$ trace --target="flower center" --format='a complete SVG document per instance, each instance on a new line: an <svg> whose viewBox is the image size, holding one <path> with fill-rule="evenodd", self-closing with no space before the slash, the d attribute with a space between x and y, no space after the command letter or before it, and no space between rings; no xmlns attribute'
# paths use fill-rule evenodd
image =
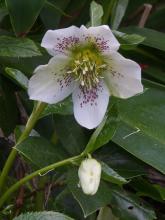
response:
<svg viewBox="0 0 165 220"><path fill-rule="evenodd" d="M73 56L69 65L68 69L67 74L71 74L73 78L77 81L79 81L81 86L87 89L90 89L97 86L97 85L102 77L103 78L102 74L107 65L106 64L103 57L98 49L94 43L90 43L84 46L79 46L72 49L71 52Z"/></svg>

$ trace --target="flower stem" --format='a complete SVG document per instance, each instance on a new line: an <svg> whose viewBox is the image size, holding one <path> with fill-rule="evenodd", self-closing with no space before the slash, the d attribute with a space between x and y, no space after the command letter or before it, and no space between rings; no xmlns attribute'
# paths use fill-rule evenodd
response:
<svg viewBox="0 0 165 220"><path fill-rule="evenodd" d="M12 166L14 161L17 154L16 146L26 139L29 135L34 126L42 112L46 106L46 103L38 102L37 106L34 108L27 122L25 129L18 140L18 141L14 147L11 151L5 164L3 169L1 173L0 180L0 195L3 191L4 185L6 181L6 179L10 170Z"/></svg>
<svg viewBox="0 0 165 220"><path fill-rule="evenodd" d="M53 170L58 167L63 166L67 164L73 163L78 160L84 156L84 154L80 154L80 155L63 160L47 166L38 170L37 170L30 174L26 176L17 182L12 186L4 193L0 199L0 207L2 207L2 206L6 200L10 197L11 194L15 192L18 188L28 181L35 177L36 176L41 175L39 176L46 175L49 171Z"/></svg>
<svg viewBox="0 0 165 220"><path fill-rule="evenodd" d="M37 186L39 190L37 190L35 198L35 211L43 211L44 207L45 192L45 188L46 180L47 182L46 176L43 176L38 179L38 183Z"/></svg>

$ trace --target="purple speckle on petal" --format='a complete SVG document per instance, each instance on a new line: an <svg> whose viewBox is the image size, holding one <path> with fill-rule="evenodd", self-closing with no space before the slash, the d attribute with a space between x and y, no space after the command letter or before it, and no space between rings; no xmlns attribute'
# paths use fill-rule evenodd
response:
<svg viewBox="0 0 165 220"><path fill-rule="evenodd" d="M105 51L109 49L109 44L108 46L109 40L105 40L104 37L95 37L95 41L97 45L101 51Z"/></svg>
<svg viewBox="0 0 165 220"><path fill-rule="evenodd" d="M97 101L99 96L98 93L103 92L103 89L102 85L98 84L98 85L90 89L85 88L81 86L78 88L80 88L80 92L77 94L79 99L81 100L80 105L80 106L82 109L84 105L89 104L91 106L96 106L98 105Z"/></svg>
<svg viewBox="0 0 165 220"><path fill-rule="evenodd" d="M54 47L54 51L63 52L69 48L70 47L75 45L79 43L80 39L78 37L72 36L67 36L69 37L57 38L56 37L57 42L55 46Z"/></svg>
<svg viewBox="0 0 165 220"><path fill-rule="evenodd" d="M60 79L61 78L57 79L57 83L58 83L62 92L63 88L65 88L69 86L70 86L71 82L72 84L72 80L71 76L67 75L63 75L63 77L64 78Z"/></svg>

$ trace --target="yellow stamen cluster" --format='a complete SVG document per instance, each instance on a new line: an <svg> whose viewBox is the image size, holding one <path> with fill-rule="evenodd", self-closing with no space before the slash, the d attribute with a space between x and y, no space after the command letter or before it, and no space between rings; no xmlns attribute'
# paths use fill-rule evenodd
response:
<svg viewBox="0 0 165 220"><path fill-rule="evenodd" d="M67 74L71 74L75 79L76 80L80 82L81 86L86 88L87 89L91 89L91 88L96 86L99 82L102 77L102 73L103 71L106 67L107 66L103 58L97 51L92 48L88 46L89 47L81 48L78 51L76 48L76 52L73 53L74 55L72 60L69 66L69 71L68 69Z"/></svg>

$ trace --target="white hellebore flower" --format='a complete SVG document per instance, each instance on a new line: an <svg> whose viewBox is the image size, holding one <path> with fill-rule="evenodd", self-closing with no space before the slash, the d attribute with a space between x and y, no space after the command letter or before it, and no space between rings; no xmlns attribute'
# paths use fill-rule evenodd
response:
<svg viewBox="0 0 165 220"><path fill-rule="evenodd" d="M51 104L60 102L72 93L74 116L79 124L89 129L97 127L104 117L108 104L111 95L121 98L128 98L144 91L141 82L141 68L137 63L131 60L127 59L120 55L117 51L120 45L108 26L104 25L102 26L86 28L85 26L78 27L74 26L67 28L55 30L48 30L43 38L41 46L47 49L48 53L53 56L50 60L48 64L39 66L35 69L34 74L30 80L28 91L30 99L42 101Z"/></svg>
<svg viewBox="0 0 165 220"><path fill-rule="evenodd" d="M79 181L80 179L80 185L84 193L90 195L94 195L97 191L100 183L101 173L101 166L99 162L97 160L89 158L90 159L84 159L86 160L82 161L78 171Z"/></svg>

